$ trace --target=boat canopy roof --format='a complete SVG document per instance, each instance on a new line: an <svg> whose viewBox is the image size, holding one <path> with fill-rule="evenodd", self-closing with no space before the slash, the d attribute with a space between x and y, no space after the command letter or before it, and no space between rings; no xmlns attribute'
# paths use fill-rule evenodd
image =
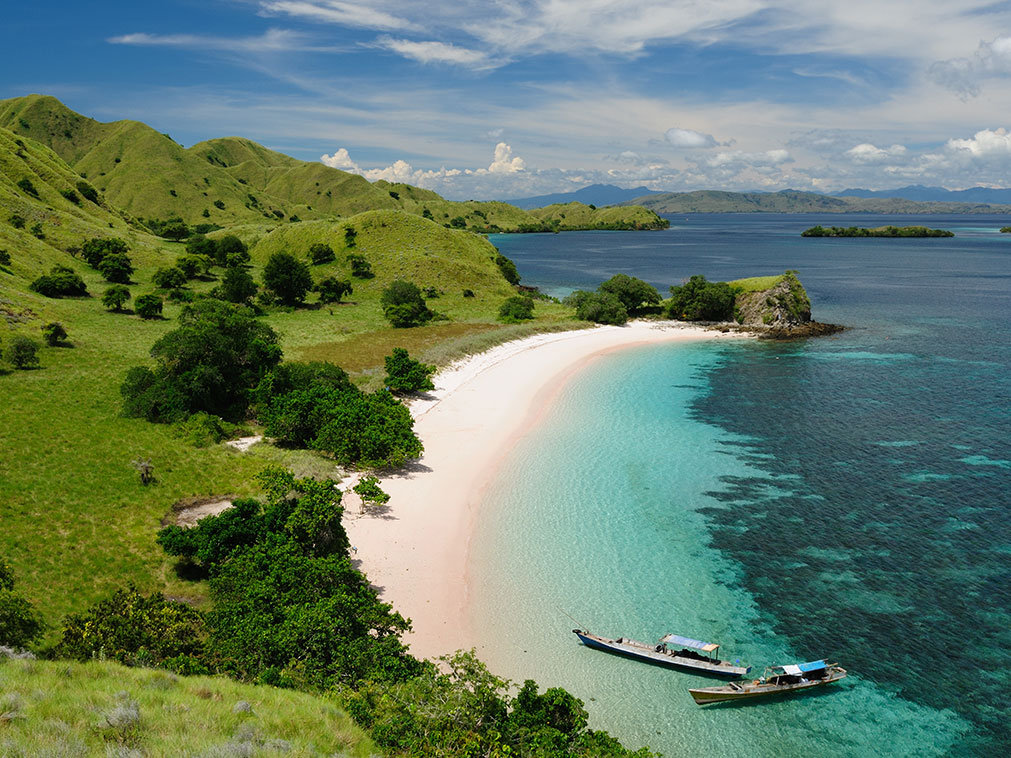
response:
<svg viewBox="0 0 1011 758"><path fill-rule="evenodd" d="M811 662L782 666L783 671L787 674L792 675L801 675L802 673L820 670L826 668L826 664L824 660L820 660Z"/></svg>
<svg viewBox="0 0 1011 758"><path fill-rule="evenodd" d="M688 638L673 634L667 634L660 641L664 643L669 643L686 648L690 648L700 650L704 652L713 652L719 648L719 644L705 642Z"/></svg>

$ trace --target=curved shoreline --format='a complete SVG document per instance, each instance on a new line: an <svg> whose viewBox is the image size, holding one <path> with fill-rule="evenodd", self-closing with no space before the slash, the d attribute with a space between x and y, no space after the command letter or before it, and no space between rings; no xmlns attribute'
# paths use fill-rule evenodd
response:
<svg viewBox="0 0 1011 758"><path fill-rule="evenodd" d="M737 338L741 336L673 322L634 322L628 325L539 335L501 345L449 367L434 378L437 390L411 403L416 432L426 448L420 461L382 479L382 487L392 496L383 514L346 518L346 527L361 567L383 598L413 623L413 631L404 638L415 656L429 658L476 646L468 621L470 542L484 493L507 453L541 419L565 384L591 361L612 351L648 344ZM346 495L349 515L355 512L355 497Z"/></svg>

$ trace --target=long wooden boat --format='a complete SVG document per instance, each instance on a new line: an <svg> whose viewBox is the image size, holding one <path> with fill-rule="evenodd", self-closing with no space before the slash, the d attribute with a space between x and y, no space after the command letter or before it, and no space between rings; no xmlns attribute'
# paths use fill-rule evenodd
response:
<svg viewBox="0 0 1011 758"><path fill-rule="evenodd" d="M720 660L716 654L720 645L691 639L672 634L666 635L655 645L623 637L616 639L605 638L580 629L573 629L573 633L587 646L654 664L690 671L694 673L730 678L738 678L749 672L750 668Z"/></svg>
<svg viewBox="0 0 1011 758"><path fill-rule="evenodd" d="M750 682L732 682L724 686L688 689L697 704L701 705L729 701L737 701L770 696L792 694L837 681L847 676L847 671L837 664L823 661L810 662L767 668L761 677Z"/></svg>

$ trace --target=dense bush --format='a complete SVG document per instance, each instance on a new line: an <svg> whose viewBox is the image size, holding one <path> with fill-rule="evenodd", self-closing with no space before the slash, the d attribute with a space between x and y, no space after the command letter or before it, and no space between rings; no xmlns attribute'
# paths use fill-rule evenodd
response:
<svg viewBox="0 0 1011 758"><path fill-rule="evenodd" d="M21 178L16 184L22 191L38 200L39 195L37 190L29 178Z"/></svg>
<svg viewBox="0 0 1011 758"><path fill-rule="evenodd" d="M495 256L494 261L505 279L512 285L518 285L521 279L514 262L502 254L499 253Z"/></svg>
<svg viewBox="0 0 1011 758"><path fill-rule="evenodd" d="M38 277L28 286L31 290L47 297L55 298L66 297L87 296L86 286L82 278L70 268L63 266L56 266L51 269L49 274Z"/></svg>
<svg viewBox="0 0 1011 758"><path fill-rule="evenodd" d="M211 256L204 254L191 254L189 253L177 258L175 265L184 274L187 279L193 279L201 275L207 275L212 264L213 260Z"/></svg>
<svg viewBox="0 0 1011 758"><path fill-rule="evenodd" d="M159 268L153 275L151 280L158 288L165 289L172 289L180 287L186 284L187 278L184 272L175 266Z"/></svg>
<svg viewBox="0 0 1011 758"><path fill-rule="evenodd" d="M30 602L14 592L15 582L13 571L4 559L0 556L0 645L15 648L24 648L40 638L45 628L42 618Z"/></svg>
<svg viewBox="0 0 1011 758"><path fill-rule="evenodd" d="M130 278L134 270L130 258L124 253L112 253L104 256L100 262L96 266L106 280L113 283L126 284L130 283Z"/></svg>
<svg viewBox="0 0 1011 758"><path fill-rule="evenodd" d="M321 243L314 243L309 247L308 256L313 265L322 265L334 261L336 257L332 248L328 245Z"/></svg>
<svg viewBox="0 0 1011 758"><path fill-rule="evenodd" d="M85 661L100 657L112 659L128 665L159 665L194 673L204 670L198 661L203 654L203 643L206 633L203 615L186 604L166 599L159 592L145 597L132 585L125 589L117 590L111 597L96 604L82 614L70 614L64 619L61 639L54 651L57 656Z"/></svg>
<svg viewBox="0 0 1011 758"><path fill-rule="evenodd" d="M226 269L217 293L222 299L234 303L245 303L256 295L258 288L252 277L243 267L233 266Z"/></svg>
<svg viewBox="0 0 1011 758"><path fill-rule="evenodd" d="M270 257L264 267L262 277L264 287L282 304L292 306L303 303L307 294L313 287L312 277L307 265L290 254L285 252L275 252Z"/></svg>
<svg viewBox="0 0 1011 758"><path fill-rule="evenodd" d="M377 507L385 505L390 499L390 495L381 489L378 478L372 475L367 475L362 477L359 481L353 488L353 492L357 494L361 498L363 505L370 507Z"/></svg>
<svg viewBox="0 0 1011 758"><path fill-rule="evenodd" d="M353 293L353 289L349 280L341 280L335 277L328 277L321 280L314 286L319 295L320 303L339 303L344 295L349 295Z"/></svg>
<svg viewBox="0 0 1011 758"><path fill-rule="evenodd" d="M391 355L385 357L385 367L386 371L385 384L388 389L395 393L414 392L434 389L434 385L431 379L436 367L424 364L410 357L407 350L403 348L394 348Z"/></svg>
<svg viewBox="0 0 1011 758"><path fill-rule="evenodd" d="M147 320L151 320L160 318L163 311L163 301L160 296L153 294L145 294L136 297L134 304L135 313L142 318Z"/></svg>
<svg viewBox="0 0 1011 758"><path fill-rule="evenodd" d="M130 299L131 295L130 291L125 285L117 285L107 288L102 297L102 303L107 308L116 311L121 311L123 307Z"/></svg>
<svg viewBox="0 0 1011 758"><path fill-rule="evenodd" d="M99 196L96 190L91 185L84 181L78 181L75 186L82 196L93 203L98 204L99 200Z"/></svg>
<svg viewBox="0 0 1011 758"><path fill-rule="evenodd" d="M173 221L163 225L158 233L161 237L176 241L180 241L190 236L191 231L189 227L181 221Z"/></svg>
<svg viewBox="0 0 1011 758"><path fill-rule="evenodd" d="M191 256L206 256L213 261L217 259L218 249L218 243L202 234L196 234L188 239L186 243L186 253Z"/></svg>
<svg viewBox="0 0 1011 758"><path fill-rule="evenodd" d="M371 269L371 265L365 257L359 254L349 254L345 258L351 268L351 273L353 277L364 279L372 278L374 275ZM351 248L353 245L349 245Z"/></svg>
<svg viewBox="0 0 1011 758"><path fill-rule="evenodd" d="M229 265L229 256L235 255L240 257L237 259L241 263L245 263L249 261L248 248L243 241L234 235L226 235L217 240L214 256L217 264L222 266Z"/></svg>
<svg viewBox="0 0 1011 758"><path fill-rule="evenodd" d="M629 316L624 306L616 296L607 292L592 292L577 290L564 299L563 303L576 309L576 315L578 319L604 324L621 325L627 322Z"/></svg>
<svg viewBox="0 0 1011 758"><path fill-rule="evenodd" d="M622 274L618 274L599 285L598 291L612 294L621 302L629 316L639 315L660 304L661 298L656 288L641 279Z"/></svg>
<svg viewBox="0 0 1011 758"><path fill-rule="evenodd" d="M179 317L180 326L159 339L150 351L157 364L154 370L142 367L131 369L121 389L124 399L124 413L129 416L140 416L152 421L174 421L187 414L202 411L227 418L239 418L245 413L251 389L279 362L281 355L277 334L269 327L257 321L248 308L231 305L215 299L203 299L185 307Z"/></svg>
<svg viewBox="0 0 1011 758"><path fill-rule="evenodd" d="M47 345L54 347L59 345L68 339L68 334L60 322L50 322L42 327L42 333Z"/></svg>
<svg viewBox="0 0 1011 758"><path fill-rule="evenodd" d="M434 314L428 309L420 290L415 284L401 280L395 280L382 292L381 301L384 315L393 327L400 328L406 328L420 325L431 319Z"/></svg>
<svg viewBox="0 0 1011 758"><path fill-rule="evenodd" d="M728 321L734 318L735 293L727 282L709 282L703 275L693 275L684 285L670 287L671 297L666 306L667 317L679 320L692 321Z"/></svg>
<svg viewBox="0 0 1011 758"><path fill-rule="evenodd" d="M534 306L534 302L532 298L518 295L509 298L500 305L498 316L501 321L508 323L515 323L533 318Z"/></svg>
<svg viewBox="0 0 1011 758"><path fill-rule="evenodd" d="M90 238L82 243L81 250L82 256L90 267L97 269L102 261L107 255L116 254L128 254L128 247L126 242L118 238Z"/></svg>

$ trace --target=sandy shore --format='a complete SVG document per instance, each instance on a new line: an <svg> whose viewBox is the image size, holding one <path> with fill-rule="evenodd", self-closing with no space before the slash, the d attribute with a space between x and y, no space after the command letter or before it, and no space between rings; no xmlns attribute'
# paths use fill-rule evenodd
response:
<svg viewBox="0 0 1011 758"><path fill-rule="evenodd" d="M406 639L416 657L431 657L476 646L468 627L467 602L470 589L467 574L470 538L481 500L503 457L547 408L566 380L592 360L612 350L651 343L736 338L732 336L685 325L636 322L623 327L607 327L537 336L505 344L452 366L435 377L436 390L411 404L416 431L426 448L422 459L401 473L383 478L381 485L392 497L382 516L355 516L358 505L353 494L345 499L349 514L345 524L361 567L386 600L413 623L413 631Z"/></svg>

